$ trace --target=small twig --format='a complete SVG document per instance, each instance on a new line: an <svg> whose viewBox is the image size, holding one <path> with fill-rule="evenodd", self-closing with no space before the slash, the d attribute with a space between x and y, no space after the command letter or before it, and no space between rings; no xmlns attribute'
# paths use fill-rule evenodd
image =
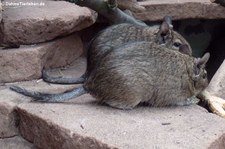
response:
<svg viewBox="0 0 225 149"><path fill-rule="evenodd" d="M43 82L43 79L39 79L35 82L40 83L38 82Z"/></svg>

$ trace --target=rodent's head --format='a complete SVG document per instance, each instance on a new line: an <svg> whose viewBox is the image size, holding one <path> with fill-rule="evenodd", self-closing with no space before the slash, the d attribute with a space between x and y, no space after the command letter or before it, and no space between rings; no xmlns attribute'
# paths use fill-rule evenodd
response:
<svg viewBox="0 0 225 149"><path fill-rule="evenodd" d="M205 70L205 66L210 57L210 55L211 54L207 53L201 58L195 58L194 61L193 71L194 75L193 78L192 77L194 83L193 84L194 90L195 88L196 93L198 93L207 87L208 83L207 75L207 71Z"/></svg>
<svg viewBox="0 0 225 149"><path fill-rule="evenodd" d="M180 34L173 30L172 20L171 17L167 16L166 15L163 19L163 21L159 28L159 31L157 32L156 43L165 45L168 48L176 51L180 51L181 53L183 53L182 49L181 51L179 50L181 49L180 46L185 45L186 45L185 53L184 54L192 55L192 50L190 45Z"/></svg>

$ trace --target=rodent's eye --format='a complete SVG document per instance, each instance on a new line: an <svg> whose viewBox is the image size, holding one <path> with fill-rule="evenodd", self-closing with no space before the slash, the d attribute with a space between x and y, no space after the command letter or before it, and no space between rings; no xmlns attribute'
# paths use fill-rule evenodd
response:
<svg viewBox="0 0 225 149"><path fill-rule="evenodd" d="M179 42L174 42L173 46L174 44L174 46L179 48L181 45L181 43Z"/></svg>

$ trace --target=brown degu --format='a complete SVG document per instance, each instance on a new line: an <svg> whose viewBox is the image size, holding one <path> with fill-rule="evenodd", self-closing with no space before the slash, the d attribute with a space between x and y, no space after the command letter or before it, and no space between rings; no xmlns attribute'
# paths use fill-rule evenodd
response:
<svg viewBox="0 0 225 149"><path fill-rule="evenodd" d="M102 57L110 51L126 44L128 44L139 41L147 41L151 43L155 43L161 45L163 45L169 49L179 51L179 46L185 44L187 45L190 50L188 54L192 55L191 54L191 48L187 41L179 34L171 29L170 29L168 24L167 23L163 24L159 27L155 26L149 27L144 27L131 24L127 24L123 24L115 25L105 30L98 36L93 40L87 55L88 61L88 65L87 72L91 69L93 69L91 67L95 66L98 61L101 61Z"/></svg>
<svg viewBox="0 0 225 149"><path fill-rule="evenodd" d="M186 99L202 91L207 85L207 74L205 70L205 65L209 58L209 53L205 54L202 58L194 58L189 55L173 50L171 50L163 45L160 45L153 42L141 41L122 45L122 46L109 51L101 57L101 61L98 62L96 66L89 74L83 85L70 91L58 94L51 94L29 91L23 88L16 86L12 86L11 89L17 92L34 98L35 101L44 102L62 102L89 92L100 103L104 103L112 107L122 109L132 109L140 103L147 103L152 106L183 105L191 104ZM187 45L181 45L180 48L181 48Z"/></svg>
<svg viewBox="0 0 225 149"><path fill-rule="evenodd" d="M105 55L102 61L84 84L84 88L100 102L102 102L114 107L122 109L131 109L140 103L147 103L152 106L182 105L188 105L191 103L186 99L197 94L205 88L208 84L205 66L209 58L209 53L205 54L202 58L194 58L188 55L175 51L170 50L162 45L152 44L148 42L136 42L122 46L117 49L112 51Z"/></svg>
<svg viewBox="0 0 225 149"><path fill-rule="evenodd" d="M97 34L92 40L89 45L87 53L87 69L86 73L79 78L73 78L55 77L49 76L45 70L43 70L43 78L46 82L67 84L82 83L86 80L87 77L98 64L107 53L124 45L140 41L146 41L151 44L155 44L162 45L170 50L180 51L181 52L192 56L192 51L189 44L180 34L173 30L171 17L165 16L160 26L147 26L145 27L132 24L122 23L124 24L119 24L111 26ZM181 45L186 45L184 48L180 48Z"/></svg>

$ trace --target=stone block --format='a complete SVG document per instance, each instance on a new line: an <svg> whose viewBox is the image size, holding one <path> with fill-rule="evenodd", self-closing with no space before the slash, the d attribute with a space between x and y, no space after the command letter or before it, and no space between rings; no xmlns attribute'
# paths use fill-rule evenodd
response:
<svg viewBox="0 0 225 149"><path fill-rule="evenodd" d="M147 0L139 3L140 5L145 7L146 11L134 13L134 16L138 19L145 21L161 21L163 17L167 15L172 16L173 20L192 19L224 19L225 17L224 15L225 11L224 7L218 4L212 3L208 0L159 0Z"/></svg>
<svg viewBox="0 0 225 149"><path fill-rule="evenodd" d="M40 78L43 67L50 68L61 67L72 63L76 59L83 53L83 45L81 40L79 36L75 34L67 37L64 37L50 42L34 45L20 46L20 48L8 49L1 49L0 52L0 82L11 82L29 80Z"/></svg>
<svg viewBox="0 0 225 149"><path fill-rule="evenodd" d="M101 149L115 148L128 149L155 148L170 149L220 149L225 148L225 120L213 114L209 113L204 109L196 105L183 107L151 108L153 107L139 107L132 110L121 110L99 105L95 103L93 98L88 95L84 95L70 102L53 104L31 103L19 104L18 111L20 119L20 131L23 137L34 143L37 147L44 148L50 147L56 149L78 148L82 149L92 148Z"/></svg>
<svg viewBox="0 0 225 149"><path fill-rule="evenodd" d="M3 43L6 45L14 45L33 44L48 41L60 36L64 36L72 33L76 31L79 31L91 25L95 22L97 16L94 12L89 9L85 7L81 7L69 2L61 1L49 1L45 0L41 2L38 0L19 0L21 1L13 0L5 0L4 3L3 21L2 28L3 35L1 41ZM30 3L36 4L38 5L27 5Z"/></svg>

